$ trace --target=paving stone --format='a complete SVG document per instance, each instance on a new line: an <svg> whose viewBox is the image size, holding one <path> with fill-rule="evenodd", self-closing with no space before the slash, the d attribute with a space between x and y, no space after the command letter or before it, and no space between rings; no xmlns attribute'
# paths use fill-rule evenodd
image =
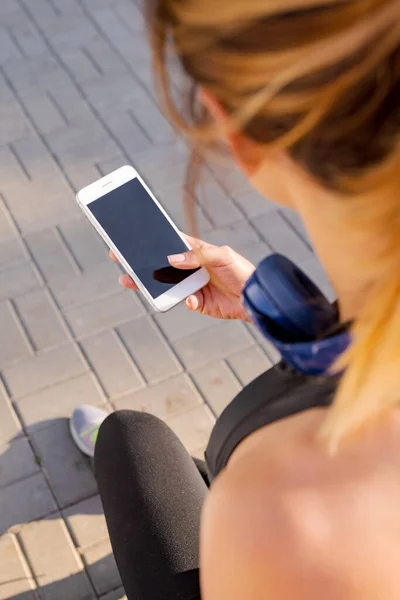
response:
<svg viewBox="0 0 400 600"><path fill-rule="evenodd" d="M228 367L224 361L219 362L203 367L200 369L193 371L192 376L213 412L218 416L233 399L241 389L241 385Z"/></svg>
<svg viewBox="0 0 400 600"><path fill-rule="evenodd" d="M74 219L59 226L61 234L66 243L68 248L80 266L82 270L89 269L98 264L109 261L108 250L105 244L102 240L86 217Z"/></svg>
<svg viewBox="0 0 400 600"><path fill-rule="evenodd" d="M89 123L95 123L96 118L89 104L86 99L72 83L68 82L69 83L47 91L50 95L64 117L71 127L83 124L87 127Z"/></svg>
<svg viewBox="0 0 400 600"><path fill-rule="evenodd" d="M244 387L245 386L261 374L273 366L273 362L269 359L259 347L255 346L241 351L230 356L227 361L230 366Z"/></svg>
<svg viewBox="0 0 400 600"><path fill-rule="evenodd" d="M0 533L7 531L12 526L26 523L33 520L42 518L55 510L56 506L45 479L42 473L38 473L14 483L6 487L1 489L0 495L1 499L1 505L8 509L0 511Z"/></svg>
<svg viewBox="0 0 400 600"><path fill-rule="evenodd" d="M51 0L52 6L57 13L58 17L72 16L76 17L85 16L82 9L81 4L78 0L71 0L67 3L63 0Z"/></svg>
<svg viewBox="0 0 400 600"><path fill-rule="evenodd" d="M245 247L240 249L239 253L257 267L258 263L273 252L269 245L265 242L258 242Z"/></svg>
<svg viewBox="0 0 400 600"><path fill-rule="evenodd" d="M280 208L280 211L289 222L293 228L303 240L307 245L311 246L311 243L303 222L297 212L288 208Z"/></svg>
<svg viewBox="0 0 400 600"><path fill-rule="evenodd" d="M36 587L23 554L15 536L11 534L7 534L0 538L0 600L10 600L14 598L18 600L20 598L24 600L36 600L37 596L33 591Z"/></svg>
<svg viewBox="0 0 400 600"><path fill-rule="evenodd" d="M75 48L60 52L60 57L67 70L78 84L98 79L102 76L102 74L97 65L83 49L79 48Z"/></svg>
<svg viewBox="0 0 400 600"><path fill-rule="evenodd" d="M172 146L155 148L145 152L141 152L132 156L132 163L146 182L156 195L171 187L182 186L185 180L186 173L189 156L187 148L181 144L175 144Z"/></svg>
<svg viewBox="0 0 400 600"><path fill-rule="evenodd" d="M7 443L13 439L16 439L22 435L21 425L10 403L0 387L0 420L1 424L0 431L0 445Z"/></svg>
<svg viewBox="0 0 400 600"><path fill-rule="evenodd" d="M160 202L179 229L182 231L190 233L191 229L191 224L188 220L185 210L185 194L181 185L178 186L161 190L157 190L156 197ZM204 235L212 230L212 225L210 221L206 216L200 206L196 202L195 206L196 212L196 225L203 238L206 239Z"/></svg>
<svg viewBox="0 0 400 600"><path fill-rule="evenodd" d="M48 348L62 344L68 340L68 336L67 331L49 298L48 293L44 290L39 290L19 297L14 300L14 302L18 313L28 333L29 338L36 350L44 350Z"/></svg>
<svg viewBox="0 0 400 600"><path fill-rule="evenodd" d="M100 161L96 165L100 172L102 176L108 175L115 170L125 165L127 163L122 156L117 156L105 161Z"/></svg>
<svg viewBox="0 0 400 600"><path fill-rule="evenodd" d="M124 592L124 589L121 587L103 596L101 596L101 600L127 600L127 597Z"/></svg>
<svg viewBox="0 0 400 600"><path fill-rule="evenodd" d="M31 448L26 438L21 438L9 443L0 445L0 486L5 486L18 480L29 476L39 471L39 467Z"/></svg>
<svg viewBox="0 0 400 600"><path fill-rule="evenodd" d="M94 600L95 596L92 591L86 575L82 569L81 562L75 550L65 525L61 518L52 518L33 523L22 529L20 536L26 552L29 558L29 562L38 584L41 586L40 591L43 600ZM37 545L40 538L41 544Z"/></svg>
<svg viewBox="0 0 400 600"><path fill-rule="evenodd" d="M47 25L54 22L58 14L54 7L54 5L50 2L46 2L46 0L37 0L35 7L34 17L39 19L39 22L45 22ZM26 0L21 0L23 5L30 8L30 3L24 1Z"/></svg>
<svg viewBox="0 0 400 600"><path fill-rule="evenodd" d="M68 76L60 67L55 59L49 55L45 55L39 57L9 62L3 67L6 75L18 92L23 94L26 90L30 90L33 87L51 90L55 87L69 84Z"/></svg>
<svg viewBox="0 0 400 600"><path fill-rule="evenodd" d="M24 106L32 121L37 130L42 134L48 134L66 126L66 121L63 115L53 101L51 95L45 90L39 88L30 90L23 95ZM29 102L28 99L28 94L29 92Z"/></svg>
<svg viewBox="0 0 400 600"><path fill-rule="evenodd" d="M0 30L0 64L4 64L9 61L16 60L23 58L20 51L14 42L12 38L9 33L5 30Z"/></svg>
<svg viewBox="0 0 400 600"><path fill-rule="evenodd" d="M102 116L106 121L109 114L115 112L115 107L117 104L120 112L131 111L134 115L136 120L145 131L152 141L156 143L172 142L174 138L171 127L166 120L161 114L151 96L144 91L132 77L128 83L126 74L112 77L103 77L100 81L92 82L83 85L84 90L91 104Z"/></svg>
<svg viewBox="0 0 400 600"><path fill-rule="evenodd" d="M308 260L312 257L312 253L309 248L293 230L278 211L271 211L263 215L260 215L257 219L253 220L254 225L274 251L282 253L290 259L297 263Z"/></svg>
<svg viewBox="0 0 400 600"><path fill-rule="evenodd" d="M116 43L121 38L127 38L129 35L129 31L126 27L121 19L118 19L117 15L114 10L114 6L107 4L104 6L96 6L96 10L89 4L88 8L91 12L93 20L95 21L97 25L102 31L106 39L111 40ZM130 43L134 43L132 39Z"/></svg>
<svg viewBox="0 0 400 600"><path fill-rule="evenodd" d="M166 421L182 442L189 453L198 451L199 448L203 448L207 444L213 427L215 422L215 418L212 414L209 408L205 405L201 405L178 415Z"/></svg>
<svg viewBox="0 0 400 600"><path fill-rule="evenodd" d="M51 186L49 189L52 194L55 191L55 187L65 188L65 181L56 162L41 139L35 137L21 140L13 144L12 147L14 154L18 159L24 170L29 176L31 180L38 181L47 181L46 185ZM29 189L25 184L24 189Z"/></svg>
<svg viewBox="0 0 400 600"><path fill-rule="evenodd" d="M226 357L239 350L253 345L253 340L242 323L235 321L224 321L213 327L205 330L185 337L176 341L174 347L178 355L188 369L193 369L208 364L213 363L218 360Z"/></svg>
<svg viewBox="0 0 400 600"><path fill-rule="evenodd" d="M18 239L14 238L0 242L0 270L10 268L18 268L21 263L27 262L27 258L23 248Z"/></svg>
<svg viewBox="0 0 400 600"><path fill-rule="evenodd" d="M249 330L251 334L257 342L265 352L270 360L271 360L272 364L275 364L281 360L281 356L274 346L264 337L255 325L251 324L246 324L247 329Z"/></svg>
<svg viewBox="0 0 400 600"><path fill-rule="evenodd" d="M61 176L58 178L32 182L28 185L21 186L10 188L4 193L5 200L10 210L12 211L19 228L24 235L44 229L48 227L52 227L62 222L73 218L80 213L79 209L74 199L73 192L67 184L65 180Z"/></svg>
<svg viewBox="0 0 400 600"><path fill-rule="evenodd" d="M40 287L40 282L35 271L30 263L23 264L20 264L16 270L14 267L0 270L0 301L18 295L27 293Z"/></svg>
<svg viewBox="0 0 400 600"><path fill-rule="evenodd" d="M48 229L26 236L26 241L41 272L48 282L55 279L64 280L68 280L70 277L74 278L77 274L77 267L67 248L55 229Z"/></svg>
<svg viewBox="0 0 400 600"><path fill-rule="evenodd" d="M42 56L48 52L48 50L43 40L31 22L25 19L15 23L10 27L10 31L14 38L17 42L19 47L25 58L36 58Z"/></svg>
<svg viewBox="0 0 400 600"><path fill-rule="evenodd" d="M213 156L211 160L207 161L209 167L215 178L228 193L234 198L247 194L253 190L247 179L243 174L236 166L231 158L227 156Z"/></svg>
<svg viewBox="0 0 400 600"><path fill-rule="evenodd" d="M114 76L123 73L127 74L128 72L127 67L116 53L113 48L109 45L105 39L98 37L97 39L84 42L84 47L87 54L98 67L103 75Z"/></svg>
<svg viewBox="0 0 400 600"><path fill-rule="evenodd" d="M135 116L136 120L147 133L150 139L156 144L171 144L176 138L174 131L168 121L159 110L157 106L144 97L142 102L136 102L132 108L132 112Z"/></svg>
<svg viewBox="0 0 400 600"><path fill-rule="evenodd" d="M277 210L277 204L259 194L256 190L250 188L243 192L233 192L233 196L236 202L246 214L248 218L252 219L273 210Z"/></svg>
<svg viewBox="0 0 400 600"><path fill-rule="evenodd" d="M82 342L82 348L104 389L107 395L112 398L120 395L131 390L137 390L143 387L144 383L143 380L118 337L111 331L107 331L98 335L87 338Z"/></svg>
<svg viewBox="0 0 400 600"><path fill-rule="evenodd" d="M110 541L107 539L94 546L89 548L83 552L83 558L96 591L100 595L121 586L121 580L112 550Z"/></svg>
<svg viewBox="0 0 400 600"><path fill-rule="evenodd" d="M228 196L226 192L217 182L210 179L199 185L196 191L199 202L205 214L214 226L220 227L236 223L242 219L242 215L234 203L232 199Z"/></svg>
<svg viewBox="0 0 400 600"><path fill-rule="evenodd" d="M5 208L0 197L0 238L2 241L15 239L15 232L11 224L8 212ZM0 146L0 162L4 157L13 156L9 152L7 147L3 146ZM0 170L0 183L2 180L2 173ZM4 150L7 150L8 154L4 154Z"/></svg>
<svg viewBox="0 0 400 600"><path fill-rule="evenodd" d="M102 125L98 120L90 120L47 135L46 140L52 150L62 163L67 166L73 161L81 164L86 163L93 164L97 162L118 156L120 152L119 148L113 139L112 140Z"/></svg>
<svg viewBox="0 0 400 600"><path fill-rule="evenodd" d="M189 409L202 403L202 398L186 374L182 374L166 380L161 383L147 387L142 390L126 395L116 400L114 403L117 409L127 409L151 413L162 419L166 419Z"/></svg>
<svg viewBox="0 0 400 600"><path fill-rule="evenodd" d="M150 318L141 318L125 324L117 329L124 343L147 382L152 383L159 381L179 372L181 368L177 360L171 350Z"/></svg>
<svg viewBox="0 0 400 600"><path fill-rule="evenodd" d="M112 38L111 42L113 46L125 62L134 73L136 78L141 80L142 70L143 68L151 68L151 51L146 34L141 28L142 19L138 24L140 29L132 34L131 31L127 36L115 37ZM150 85L147 85L148 90L153 91L153 81L150 81ZM130 30L131 23L129 23L129 28Z"/></svg>
<svg viewBox="0 0 400 600"><path fill-rule="evenodd" d="M31 124L14 97L8 91L7 95L3 90L5 89L0 80L0 96L1 100L0 107L0 121L1 125L0 144L14 143L18 140L35 135Z"/></svg>
<svg viewBox="0 0 400 600"><path fill-rule="evenodd" d="M127 154L132 154L146 149L152 147L152 139L143 126L142 122L134 115L133 110L121 113L113 111L106 115L102 115L105 121L120 145Z"/></svg>
<svg viewBox="0 0 400 600"><path fill-rule="evenodd" d="M30 355L30 350L23 335L22 336L21 328L18 324L15 313L12 310L9 303L3 302L0 305L0 338L2 341L0 345L0 366L16 360L26 358Z"/></svg>
<svg viewBox="0 0 400 600"><path fill-rule="evenodd" d="M73 344L68 344L60 347L42 352L35 356L14 365L6 366L3 370L3 376L7 386L11 393L15 397L22 396L53 385L59 382L80 374L84 372L87 368L76 348Z"/></svg>
<svg viewBox="0 0 400 600"><path fill-rule="evenodd" d="M134 318L140 317L145 314L145 309L134 292L121 289L115 293L105 296L84 305L71 308L65 311L65 316L72 330L77 338L82 338L97 332L117 326Z"/></svg>
<svg viewBox="0 0 400 600"><path fill-rule="evenodd" d="M118 282L118 278L121 273L119 268L110 260L105 263L97 265L88 271L81 274L77 274L67 277L59 277L50 282L50 287L56 298L59 304L63 309L67 309L89 303L100 298L100 297L109 295L113 292L121 289Z"/></svg>
<svg viewBox="0 0 400 600"><path fill-rule="evenodd" d="M94 108L98 112L102 115L107 115L115 111L115 105L121 113L132 109L138 102L142 104L154 104L137 83L132 75L127 76L124 72L119 74L112 74L109 76L105 76L100 80L84 83L82 87L89 102Z"/></svg>
<svg viewBox="0 0 400 600"><path fill-rule="evenodd" d="M203 315L197 312L188 310L182 302L172 310L165 313L160 313L155 315L155 319L160 327L168 338L168 340L172 343L189 335L202 331L205 329L221 324L219 320Z"/></svg>
<svg viewBox="0 0 400 600"><path fill-rule="evenodd" d="M16 20L23 17L20 6L15 3L6 2L5 4L4 2L0 4L0 16L2 25L7 25L15 19Z"/></svg>
<svg viewBox="0 0 400 600"><path fill-rule="evenodd" d="M252 226L245 220L243 219L226 227L219 228L215 228L203 236L206 241L219 246L228 245L241 254L242 249L261 242L260 237Z"/></svg>
<svg viewBox="0 0 400 600"><path fill-rule="evenodd" d="M63 159L63 170L66 176L73 187L76 193L83 188L100 178L100 173L97 167L88 163L73 159L67 160Z"/></svg>
<svg viewBox="0 0 400 600"><path fill-rule="evenodd" d="M52 425L53 419L62 418L70 418L74 408L82 404L92 404L105 408L103 403L104 401L102 394L92 374L87 374L77 377L25 397L16 401L16 406L24 424L28 431L36 431Z"/></svg>
<svg viewBox="0 0 400 600"><path fill-rule="evenodd" d="M59 54L68 51L74 51L78 47L82 40L88 40L97 39L98 33L93 25L83 13L75 15L64 15L62 19L52 21L51 26L46 29L46 35L51 43L57 50Z"/></svg>
<svg viewBox="0 0 400 600"><path fill-rule="evenodd" d="M18 185L23 185L27 183L28 179L26 174L15 154L8 145L0 145L0 190L6 190L8 187ZM4 219L4 215L1 213L0 220L0 232L2 232Z"/></svg>
<svg viewBox="0 0 400 600"><path fill-rule="evenodd" d="M108 532L101 502L100 496L96 495L68 508L63 511L64 516L72 533L74 541L78 548L82 549L95 544L104 539L108 538Z"/></svg>
<svg viewBox="0 0 400 600"><path fill-rule="evenodd" d="M93 473L86 459L72 440L67 419L57 420L44 429L31 433L31 439L42 466L45 470L50 480L52 490L60 507L66 506L79 501L92 495L97 492L97 485Z"/></svg>

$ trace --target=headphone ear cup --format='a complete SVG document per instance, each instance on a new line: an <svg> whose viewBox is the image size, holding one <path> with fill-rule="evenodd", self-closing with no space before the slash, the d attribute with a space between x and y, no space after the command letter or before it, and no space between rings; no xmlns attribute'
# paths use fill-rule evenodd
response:
<svg viewBox="0 0 400 600"><path fill-rule="evenodd" d="M257 310L274 321L285 330L287 334L299 339L315 339L335 324L337 320L337 312L325 296L306 274L288 259L280 254L274 254L265 258L258 266L254 275L254 283L258 282L259 290L264 297L264 306L269 314L265 314L261 306L257 306ZM260 294L256 294L259 300L256 304L260 305Z"/></svg>

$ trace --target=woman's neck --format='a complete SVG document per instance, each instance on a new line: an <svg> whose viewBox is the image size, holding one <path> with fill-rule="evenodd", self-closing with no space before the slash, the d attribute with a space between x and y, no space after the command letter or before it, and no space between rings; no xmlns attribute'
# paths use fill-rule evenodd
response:
<svg viewBox="0 0 400 600"><path fill-rule="evenodd" d="M345 322L354 319L361 310L370 282L356 265L366 258L371 251L371 245L362 237L352 232L351 234L342 226L338 217L338 199L333 197L330 193L310 185L301 194L297 193L293 200L293 207L297 210L303 221L315 250L337 295L341 321Z"/></svg>

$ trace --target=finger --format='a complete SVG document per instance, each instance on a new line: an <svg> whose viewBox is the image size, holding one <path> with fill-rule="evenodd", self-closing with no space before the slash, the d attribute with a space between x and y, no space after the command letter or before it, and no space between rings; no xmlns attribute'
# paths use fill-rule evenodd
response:
<svg viewBox="0 0 400 600"><path fill-rule="evenodd" d="M194 237L187 234L183 234L188 243L192 249L204 248L210 246L212 245L204 241Z"/></svg>
<svg viewBox="0 0 400 600"><path fill-rule="evenodd" d="M113 261L118 263L119 261L115 254L114 254L112 250L109 250L109 256Z"/></svg>
<svg viewBox="0 0 400 600"><path fill-rule="evenodd" d="M131 277L127 274L124 274L119 277L119 282L123 287L127 289L138 290L138 288L136 284Z"/></svg>
<svg viewBox="0 0 400 600"><path fill-rule="evenodd" d="M202 291L199 291L194 294L190 296L186 299L185 303L188 309L195 311L201 311L204 303L204 297Z"/></svg>
<svg viewBox="0 0 400 600"><path fill-rule="evenodd" d="M175 267L181 269L190 269L197 268L201 265L200 260L193 250L180 254L171 255L167 257L170 264Z"/></svg>
<svg viewBox="0 0 400 600"><path fill-rule="evenodd" d="M213 246L212 244L203 244L198 247L185 253L177 255L172 255L168 257L170 264L178 268L185 269L196 268L200 266L210 269L229 266L234 262L237 257L236 253L228 246Z"/></svg>

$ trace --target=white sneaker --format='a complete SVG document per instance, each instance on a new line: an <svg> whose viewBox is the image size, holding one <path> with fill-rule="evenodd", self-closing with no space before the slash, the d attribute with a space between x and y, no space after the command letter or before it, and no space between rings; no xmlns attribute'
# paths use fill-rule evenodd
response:
<svg viewBox="0 0 400 600"><path fill-rule="evenodd" d="M92 405L81 405L74 410L70 422L70 429L73 440L81 451L88 456L94 457L94 451L99 429L102 423L109 414L104 410Z"/></svg>

